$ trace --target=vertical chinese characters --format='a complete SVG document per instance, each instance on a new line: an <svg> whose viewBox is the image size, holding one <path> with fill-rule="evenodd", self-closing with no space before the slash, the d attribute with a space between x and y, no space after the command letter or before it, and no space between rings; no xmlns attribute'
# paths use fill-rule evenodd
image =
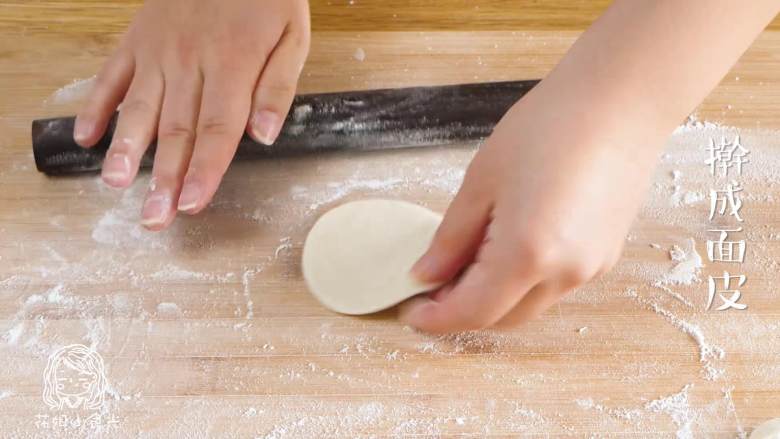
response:
<svg viewBox="0 0 780 439"><path fill-rule="evenodd" d="M740 137L737 135L733 141L727 141L725 135L718 144L711 138L707 148L708 158L704 163L710 167L710 173L716 181L720 179L728 181L723 188L710 190L709 222L719 217L726 225L708 230L715 238L707 240L707 257L710 262L719 262L727 264L742 264L745 258L746 244L745 239L736 239L731 236L743 233L744 220L740 214L743 205L740 193L743 189L738 181L730 178L742 176L743 166L750 162L748 158L750 151L742 146ZM747 277L743 274L733 275L724 269L723 276L708 276L708 291L707 310L712 309L716 296L721 302L714 310L723 311L731 309L744 310L748 306L739 302L742 296L741 288L747 283Z"/></svg>

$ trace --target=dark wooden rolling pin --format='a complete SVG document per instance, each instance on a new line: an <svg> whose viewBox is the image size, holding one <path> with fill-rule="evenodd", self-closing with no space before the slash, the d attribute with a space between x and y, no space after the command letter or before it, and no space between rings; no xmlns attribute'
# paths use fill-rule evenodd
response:
<svg viewBox="0 0 780 439"><path fill-rule="evenodd" d="M353 150L370 150L450 144L487 137L504 114L515 102L537 84L538 80L376 90L302 95L297 96L279 137L274 145L268 146L257 143L245 135L240 142L236 156L238 160L254 157L282 156L324 151ZM32 125L32 140L35 160L38 171L51 175L75 174L100 170L106 152L112 139L116 120L116 115L112 120L106 133L95 147L86 149L78 146L73 139L74 117L35 120ZM142 167L151 166L156 144L152 144L142 160Z"/></svg>

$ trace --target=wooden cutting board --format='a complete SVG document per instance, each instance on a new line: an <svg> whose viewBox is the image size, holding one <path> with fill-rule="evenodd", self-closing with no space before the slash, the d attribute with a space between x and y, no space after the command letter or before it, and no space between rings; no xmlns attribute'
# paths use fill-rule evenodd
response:
<svg viewBox="0 0 780 439"><path fill-rule="evenodd" d="M780 33L766 32L698 111L698 118L720 125L689 122L672 136L642 213L627 239L624 256L615 271L573 293L541 319L514 331L436 337L420 334L395 322L393 311L362 318L340 316L327 311L309 296L301 279L299 261L306 231L324 210L347 200L371 197L405 198L443 212L457 187L476 145L356 155L345 154L237 164L231 169L211 208L196 218L183 218L164 234L147 234L136 222L148 174L127 191L109 190L94 176L50 180L34 171L28 125L33 118L75 113L85 86L81 81L95 74L136 4L117 2L10 2L0 14L0 302L0 353L6 360L0 371L0 422L3 437L85 437L99 427L111 437L266 437L529 436L734 437L768 418L780 416L780 302L776 292L780 234L776 201L780 195L780 104ZM578 30L554 31L529 24L527 31L317 31L299 89L307 92L534 78L543 77L576 38ZM745 189L743 213L748 258L733 270L748 276L742 298L747 311L706 311L707 276L719 276L726 266L707 262L708 190L719 188L704 164L709 139L734 141L738 135L752 154L741 181ZM47 384L64 377L105 380L98 409L49 407L62 396L44 397ZM691 237L706 266L691 285L652 286L674 269L669 253L675 244L684 249ZM56 350L69 344L84 344L96 352L92 370L103 374L69 375ZM355 5L312 5L323 29L336 29L340 12L377 11L357 0ZM430 28L446 28L446 13L430 19ZM414 10L399 8L396 13L411 23ZM74 427L75 420L90 420L86 427ZM459 2L449 2L447 7L463 10ZM561 23L579 23L571 14ZM493 2L509 9L513 2Z"/></svg>

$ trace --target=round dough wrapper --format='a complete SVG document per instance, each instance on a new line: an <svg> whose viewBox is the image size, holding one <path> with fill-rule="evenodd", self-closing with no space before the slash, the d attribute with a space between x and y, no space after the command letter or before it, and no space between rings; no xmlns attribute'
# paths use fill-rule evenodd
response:
<svg viewBox="0 0 780 439"><path fill-rule="evenodd" d="M324 214L311 229L304 244L302 263L303 275L312 294L326 307L339 313L356 315L373 313L393 306L410 297L433 289L439 285L419 283L408 272L418 258L426 251L442 218L439 214L417 205L403 201L375 199L346 203Z"/></svg>
<svg viewBox="0 0 780 439"><path fill-rule="evenodd" d="M750 439L780 439L780 418L777 418L766 422L760 425L755 429L753 431L750 436Z"/></svg>

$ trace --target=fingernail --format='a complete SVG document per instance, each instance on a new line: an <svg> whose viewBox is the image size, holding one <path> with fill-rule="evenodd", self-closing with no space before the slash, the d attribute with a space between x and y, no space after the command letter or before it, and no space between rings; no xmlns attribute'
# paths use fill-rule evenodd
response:
<svg viewBox="0 0 780 439"><path fill-rule="evenodd" d="M433 281L436 275L436 260L431 254L425 254L415 263L411 270L411 274L417 279L424 282Z"/></svg>
<svg viewBox="0 0 780 439"><path fill-rule="evenodd" d="M118 153L110 155L103 164L102 178L107 184L115 186L125 185L130 173L130 162L128 157L126 154Z"/></svg>
<svg viewBox="0 0 780 439"><path fill-rule="evenodd" d="M92 124L77 118L74 128L74 132L73 136L75 141L80 144L91 136L92 130Z"/></svg>
<svg viewBox="0 0 780 439"><path fill-rule="evenodd" d="M142 211L142 219L141 224L145 226L152 226L161 225L165 223L168 217L171 207L172 200L169 193L159 192L161 193L153 193L149 195L144 204Z"/></svg>
<svg viewBox="0 0 780 439"><path fill-rule="evenodd" d="M275 113L266 110L262 110L255 113L251 122L251 129L254 136L257 140L266 145L272 145L276 140L281 130L280 117Z"/></svg>
<svg viewBox="0 0 780 439"><path fill-rule="evenodd" d="M192 181L185 184L180 195L177 208L180 211L186 212L195 209L200 201L201 193L200 186L196 182Z"/></svg>

